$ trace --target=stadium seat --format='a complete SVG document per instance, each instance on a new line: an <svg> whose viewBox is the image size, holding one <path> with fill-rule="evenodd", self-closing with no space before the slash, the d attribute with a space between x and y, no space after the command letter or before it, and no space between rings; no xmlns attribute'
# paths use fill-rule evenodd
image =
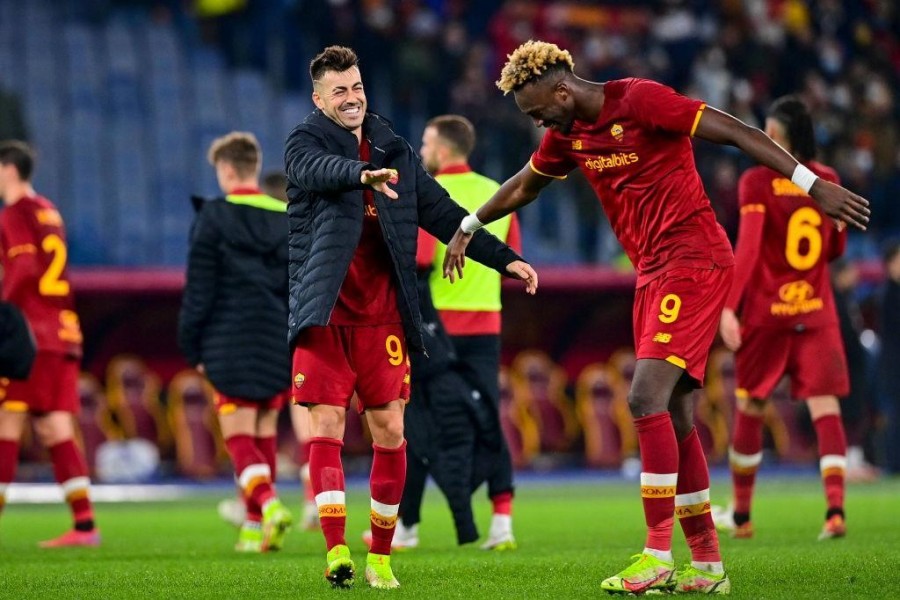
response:
<svg viewBox="0 0 900 600"><path fill-rule="evenodd" d="M177 469L180 474L190 477L204 479L225 474L228 470L227 454L218 424L213 402L214 390L205 378L191 368L176 373L168 387L168 420L174 435Z"/></svg>
<svg viewBox="0 0 900 600"><path fill-rule="evenodd" d="M165 411L160 401L161 384L155 373L151 372L140 358L132 355L118 355L111 360L107 368L106 385L109 407L121 431L121 439L143 438L157 445L162 456L167 456L171 450L172 439L165 415Z"/></svg>
<svg viewBox="0 0 900 600"><path fill-rule="evenodd" d="M621 414L621 406L615 403L616 393L610 367L601 363L595 363L585 367L579 375L576 384L576 413L584 433L585 462L588 467L603 468L618 467L622 461L622 429L632 428L630 413Z"/></svg>
<svg viewBox="0 0 900 600"><path fill-rule="evenodd" d="M501 427L508 444L513 464L517 468L529 467L540 451L540 436L537 422L530 413L526 404L516 400L512 387L509 369L502 366L499 373L500 397L500 417Z"/></svg>
<svg viewBox="0 0 900 600"><path fill-rule="evenodd" d="M93 375L86 373L80 373L78 384L78 390L81 410L77 418L80 441L85 457L92 474L96 466L96 451L101 444L111 439L117 439L118 432L112 419L112 414L109 408L103 387Z"/></svg>
<svg viewBox="0 0 900 600"><path fill-rule="evenodd" d="M533 350L527 350L520 353L513 361L510 372L514 399L527 407L529 412L538 424L542 452L562 453L570 451L577 440L580 432L571 402L565 393L566 377L564 370L553 362L544 352Z"/></svg>

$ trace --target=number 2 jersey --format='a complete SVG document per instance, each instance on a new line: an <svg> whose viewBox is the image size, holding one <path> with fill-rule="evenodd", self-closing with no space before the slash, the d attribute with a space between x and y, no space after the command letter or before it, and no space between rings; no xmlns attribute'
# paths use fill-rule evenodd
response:
<svg viewBox="0 0 900 600"><path fill-rule="evenodd" d="M24 314L34 334L39 351L59 353L81 357L82 335L70 284L67 277L67 250L65 232L61 215L53 204L45 198L36 195L23 198L0 211L0 246L3 271L2 298L17 306Z"/></svg>
<svg viewBox="0 0 900 600"><path fill-rule="evenodd" d="M598 196L614 232L637 272L637 287L641 287L668 270L679 267L707 269L731 266L734 262L731 246L713 211L695 166L691 138L706 106L703 102L683 96L666 86L649 80L629 78L604 83L604 103L595 123L576 121L569 135L549 128L531 159L531 168L540 175L563 178L576 167L582 171Z"/></svg>
<svg viewBox="0 0 900 600"><path fill-rule="evenodd" d="M736 267L735 280L725 307L739 312L743 326L790 328L791 329L838 325L830 278L828 263L843 254L847 232L838 232L831 219L822 212L812 198L789 180L772 169L760 166L746 170L739 182L740 228L736 251ZM828 182L839 183L837 174L827 166L811 161L807 165L815 174Z"/></svg>

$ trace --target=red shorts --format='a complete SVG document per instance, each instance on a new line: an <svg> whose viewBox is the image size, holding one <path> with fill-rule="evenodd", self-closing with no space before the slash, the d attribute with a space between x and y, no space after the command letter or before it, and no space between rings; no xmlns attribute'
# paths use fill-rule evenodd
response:
<svg viewBox="0 0 900 600"><path fill-rule="evenodd" d="M636 358L665 360L684 369L698 387L702 387L709 352L717 332L721 313L731 286L733 275L733 266L704 269L689 267L680 267L667 271L636 290L633 318Z"/></svg>
<svg viewBox="0 0 900 600"><path fill-rule="evenodd" d="M846 396L849 392L849 377L843 342L838 326L826 326L797 331L791 329L760 327L746 327L742 329L742 344L735 356L737 393L746 397L761 399L768 398L783 376L789 374L791 381L791 394L794 399L805 400L811 397L827 395Z"/></svg>
<svg viewBox="0 0 900 600"><path fill-rule="evenodd" d="M219 415L225 415L233 413L238 407L247 408L251 408L259 410L271 410L280 411L283 406L287 403L291 396L291 390L288 388L282 392L270 398L261 400L253 400L228 396L217 391L214 393L214 401L216 410Z"/></svg>
<svg viewBox="0 0 900 600"><path fill-rule="evenodd" d="M324 404L348 408L355 390L359 398L359 412L384 405L398 399L408 401L410 393L410 367L402 324L377 326L337 326L311 327L300 332L293 356L293 401L299 404Z"/></svg>
<svg viewBox="0 0 900 600"><path fill-rule="evenodd" d="M23 381L0 378L0 407L5 410L18 412L45 413L55 411L60 411L78 414L81 406L78 391L78 380L80 369L80 359L60 353L38 351L28 379Z"/></svg>

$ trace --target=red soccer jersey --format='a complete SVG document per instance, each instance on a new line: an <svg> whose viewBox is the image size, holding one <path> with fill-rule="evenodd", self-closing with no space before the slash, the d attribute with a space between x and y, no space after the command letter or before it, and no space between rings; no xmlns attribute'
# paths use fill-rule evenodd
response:
<svg viewBox="0 0 900 600"><path fill-rule="evenodd" d="M649 80L631 78L606 82L604 86L605 99L598 120L593 123L577 121L568 136L550 128L544 135L539 148L531 158L532 170L543 175L562 179L576 167L581 169L599 198L614 231L637 272L639 288L671 268L688 266L702 268L733 265L733 258L730 243L716 219L695 166L690 138L705 107L704 103L678 94L670 88Z"/></svg>
<svg viewBox="0 0 900 600"><path fill-rule="evenodd" d="M347 326L364 326L395 324L401 322L397 301L397 292L393 272L393 262L382 233L374 200L374 193L370 188L364 191L364 212L362 233L330 319L329 324ZM360 146L360 161L370 160L370 144L364 137Z"/></svg>
<svg viewBox="0 0 900 600"><path fill-rule="evenodd" d="M2 297L22 310L34 334L38 350L81 356L82 335L77 314L74 310L74 300L67 274L67 249L64 225L57 209L49 200L40 196L23 198L0 212L0 244L3 270Z"/></svg>
<svg viewBox="0 0 900 600"><path fill-rule="evenodd" d="M737 267L733 287L726 306L740 312L743 325L785 327L834 325L838 323L827 263L843 254L847 232L839 233L833 223L810 197L789 180L770 168L759 166L745 172L739 181L740 229L736 251ZM817 176L838 184L838 176L832 169L811 161L808 166Z"/></svg>

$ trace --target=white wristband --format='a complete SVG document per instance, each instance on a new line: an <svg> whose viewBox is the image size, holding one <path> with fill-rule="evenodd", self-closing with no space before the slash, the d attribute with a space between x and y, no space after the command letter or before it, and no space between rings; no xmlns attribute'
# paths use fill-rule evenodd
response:
<svg viewBox="0 0 900 600"><path fill-rule="evenodd" d="M477 218L476 214L472 213L463 218L460 225L460 229L465 233L471 235L485 225Z"/></svg>
<svg viewBox="0 0 900 600"><path fill-rule="evenodd" d="M812 171L802 164L798 164L792 174L791 181L805 192L807 195L818 177Z"/></svg>

